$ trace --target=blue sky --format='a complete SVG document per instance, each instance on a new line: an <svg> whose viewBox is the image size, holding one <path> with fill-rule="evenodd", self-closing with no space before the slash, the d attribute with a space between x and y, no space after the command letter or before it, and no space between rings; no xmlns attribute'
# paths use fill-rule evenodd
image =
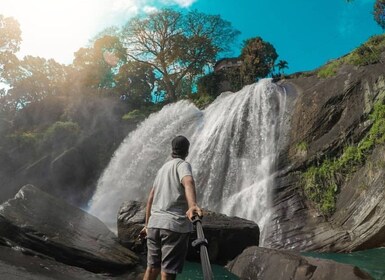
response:
<svg viewBox="0 0 385 280"><path fill-rule="evenodd" d="M372 12L374 0L356 0L352 3L348 3L344 0L261 0L246 1L242 0L201 0L194 3L191 8L195 8L206 13L219 14L225 19L232 22L233 26L242 32L240 37L241 41L248 38L259 36L274 45L280 58L289 62L289 68L285 72L290 73L307 70L312 70L322 65L329 60L339 57L349 52L364 42L371 36L383 32L373 19ZM239 41L239 50L242 48ZM234 54L239 56L239 51Z"/></svg>
<svg viewBox="0 0 385 280"><path fill-rule="evenodd" d="M0 13L6 16L13 16L20 22L22 33L23 42L21 47L20 56L28 54L48 58L53 58L59 62L68 64L72 62L74 52L85 46L92 37L106 27L114 25L122 25L132 17L142 12L148 12L164 7L171 7L185 9L195 9L208 14L220 14L222 18L231 22L241 33L238 43L234 46L234 57L240 54L242 40L258 36L274 45L281 59L288 61L289 67L285 73L312 70L322 65L329 60L336 58L349 52L372 36L383 32L373 19L372 10L375 0L354 0L352 4L342 0L214 0L50 0L0 0Z"/></svg>

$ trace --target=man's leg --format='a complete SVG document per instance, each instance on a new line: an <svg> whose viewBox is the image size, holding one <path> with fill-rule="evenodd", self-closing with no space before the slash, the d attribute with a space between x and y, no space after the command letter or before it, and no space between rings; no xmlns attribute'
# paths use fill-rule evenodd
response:
<svg viewBox="0 0 385 280"><path fill-rule="evenodd" d="M181 273L182 271L188 247L189 233L179 233L164 229L160 229L160 235L162 246L162 260L161 264L162 280L175 279L177 274Z"/></svg>
<svg viewBox="0 0 385 280"><path fill-rule="evenodd" d="M176 278L176 274L172 274L168 273L162 271L161 274L161 280L175 280Z"/></svg>
<svg viewBox="0 0 385 280"><path fill-rule="evenodd" d="M143 280L156 280L161 270L160 265L161 267L161 242L159 234L159 229L155 228L148 228L147 231L147 267Z"/></svg>
<svg viewBox="0 0 385 280"><path fill-rule="evenodd" d="M147 267L143 280L156 280L158 275L159 275L160 271L160 268L148 267ZM163 275L162 278L163 280Z"/></svg>

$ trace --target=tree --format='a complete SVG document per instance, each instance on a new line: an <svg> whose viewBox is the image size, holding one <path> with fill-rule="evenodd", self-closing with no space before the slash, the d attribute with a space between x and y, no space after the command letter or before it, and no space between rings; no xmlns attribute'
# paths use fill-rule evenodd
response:
<svg viewBox="0 0 385 280"><path fill-rule="evenodd" d="M381 28L385 30L385 0L376 0L375 4L374 5L374 18L377 23L381 26Z"/></svg>
<svg viewBox="0 0 385 280"><path fill-rule="evenodd" d="M283 74L285 68L286 70L288 67L288 62L284 60L279 60L277 64L275 65L278 69L279 74Z"/></svg>
<svg viewBox="0 0 385 280"><path fill-rule="evenodd" d="M21 40L21 32L19 24L15 19L1 15L0 16L0 83L7 83L7 79L6 74L19 62L15 54L19 51ZM7 99L7 90L4 88L0 88L0 118L4 120L9 111L9 102Z"/></svg>
<svg viewBox="0 0 385 280"><path fill-rule="evenodd" d="M261 37L256 37L244 41L244 45L241 54L242 63L240 67L241 77L244 85L250 84L255 82L259 78L263 78L268 76L273 71L276 58L277 60L278 55L273 45L267 42L263 41Z"/></svg>
<svg viewBox="0 0 385 280"><path fill-rule="evenodd" d="M127 97L127 102L131 105L132 109L139 108L152 102L152 93L155 87L155 76L153 71L151 67L147 64L140 63L136 61L129 61L121 66L118 73L115 78L116 89L122 96Z"/></svg>
<svg viewBox="0 0 385 280"><path fill-rule="evenodd" d="M7 59L8 60L10 55L13 55L19 51L21 40L21 32L19 24L16 20L10 17L5 17L2 15L0 15L0 63L4 63Z"/></svg>
<svg viewBox="0 0 385 280"><path fill-rule="evenodd" d="M10 87L7 93L4 97L7 101L7 104L14 110L18 110L23 108L29 104L34 102L38 102L49 96L56 96L62 94L67 77L66 67L58 63L52 59L47 60L39 57L26 56L23 60L20 61L10 69L6 69L6 82Z"/></svg>
<svg viewBox="0 0 385 280"><path fill-rule="evenodd" d="M110 89L114 87L114 77L119 68L126 60L126 51L123 47L118 37L114 36L106 35L96 40L91 48L80 48L75 54L75 58L73 62L73 65L76 71L75 75L81 86L98 89Z"/></svg>
<svg viewBox="0 0 385 280"><path fill-rule="evenodd" d="M186 14L168 9L165 9L144 18L138 17L134 18L128 22L122 31L122 39L128 50L128 56L132 59L140 63L146 64L152 68L157 79L157 90L165 92L167 98L173 101L177 99L183 86L186 85L186 81L195 81L197 77L203 74L208 65L213 64L219 53L228 51L230 45L239 33L238 31L232 28L231 23L220 18L220 16L208 15L194 11L192 11Z"/></svg>

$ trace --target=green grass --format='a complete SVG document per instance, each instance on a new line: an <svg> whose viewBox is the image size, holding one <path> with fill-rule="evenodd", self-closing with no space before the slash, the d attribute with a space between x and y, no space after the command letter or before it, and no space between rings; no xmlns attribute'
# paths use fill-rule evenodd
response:
<svg viewBox="0 0 385 280"><path fill-rule="evenodd" d="M146 112L145 112L141 110L136 109L129 112L122 116L122 119L126 121L140 121L146 118L147 116Z"/></svg>
<svg viewBox="0 0 385 280"><path fill-rule="evenodd" d="M346 64L357 66L361 66L368 65L380 62L385 63L385 61L381 61L381 53L385 51L385 34L373 36L366 42L354 50L349 54L331 62L322 67L318 71L317 76L321 78L325 78L332 77L336 75L341 65Z"/></svg>
<svg viewBox="0 0 385 280"><path fill-rule="evenodd" d="M324 66L318 71L317 76L320 78L326 78L330 77L335 76L342 62L341 58L340 60L336 60L329 63Z"/></svg>
<svg viewBox="0 0 385 280"><path fill-rule="evenodd" d="M308 151L308 144L306 142L302 141L300 142L296 145L296 150L297 152L301 152L303 153Z"/></svg>

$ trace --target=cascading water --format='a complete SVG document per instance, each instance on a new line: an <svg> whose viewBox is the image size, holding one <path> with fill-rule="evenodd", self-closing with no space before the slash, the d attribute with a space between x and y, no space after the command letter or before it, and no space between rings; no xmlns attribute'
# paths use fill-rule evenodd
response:
<svg viewBox="0 0 385 280"><path fill-rule="evenodd" d="M236 93L224 93L202 112L187 100L166 106L159 112L152 115L123 141L100 179L94 196L90 203L89 211L109 225L115 224L118 209L123 201L134 200L145 201L158 169L170 158L172 138L179 134L185 135L191 142L190 153L187 159L192 165L197 188L198 202L202 207L229 215L242 217L257 222L262 230L269 215L270 192L272 188L274 165L277 156L280 125L286 101L285 91L267 78L247 87Z"/></svg>

